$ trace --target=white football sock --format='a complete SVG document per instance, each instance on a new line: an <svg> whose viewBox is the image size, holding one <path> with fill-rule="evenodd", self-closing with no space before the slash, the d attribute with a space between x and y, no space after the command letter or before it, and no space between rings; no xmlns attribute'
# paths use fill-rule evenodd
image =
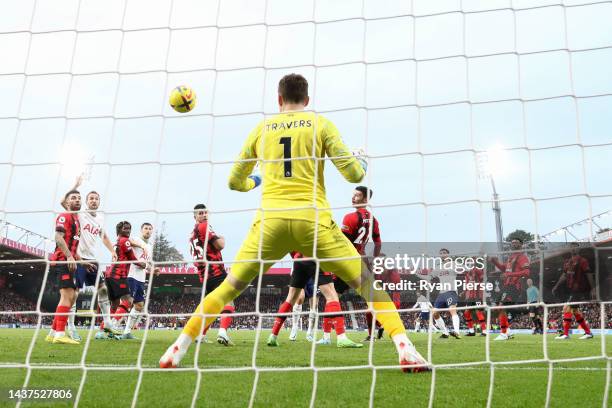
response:
<svg viewBox="0 0 612 408"><path fill-rule="evenodd" d="M414 350L414 346L407 336L406 333L400 333L392 337L395 346L398 353L398 354L401 353L401 346L402 344L407 347Z"/></svg>
<svg viewBox="0 0 612 408"><path fill-rule="evenodd" d="M73 331L76 330L74 322L75 322L76 308L76 303L72 305L70 309L70 313L68 316L68 323L67 321L68 329L69 331Z"/></svg>
<svg viewBox="0 0 612 408"><path fill-rule="evenodd" d="M451 316L453 327L453 329L455 333L459 333L460 323L459 315L455 314Z"/></svg>
<svg viewBox="0 0 612 408"><path fill-rule="evenodd" d="M332 339L331 338L331 333L329 332L324 332L323 335L323 339L328 340ZM343 334L339 335L337 335L337 339L341 340L342 339L346 338L346 336L344 332Z"/></svg>
<svg viewBox="0 0 612 408"><path fill-rule="evenodd" d="M184 350L186 351L189 347L192 342L192 338L186 334L182 333L181 333L174 344L178 345L179 349Z"/></svg>
<svg viewBox="0 0 612 408"><path fill-rule="evenodd" d="M295 312L301 312L302 310L302 304L299 304L294 306L293 310L292 319L292 329L297 330L298 325L301 318L301 315Z"/></svg>
<svg viewBox="0 0 612 408"><path fill-rule="evenodd" d="M415 324L415 332L418 332L420 328L420 320L417 320Z"/></svg>
<svg viewBox="0 0 612 408"><path fill-rule="evenodd" d="M435 323L438 328L439 329L441 330L443 334L448 335L449 333L447 329L444 321L442 317L441 316L437 319L435 319Z"/></svg>
<svg viewBox="0 0 612 408"><path fill-rule="evenodd" d="M132 308L128 316L126 325L124 330L124 334L129 334L136 323L139 320L140 316L140 312L135 309L137 308L133 307Z"/></svg>
<svg viewBox="0 0 612 408"><path fill-rule="evenodd" d="M65 332L64 331L58 332L60 331L56 331L54 337L55 338L59 338L65 336Z"/></svg>
<svg viewBox="0 0 612 408"><path fill-rule="evenodd" d="M227 333L226 329L222 328L219 328L218 332L218 336L223 336L227 337Z"/></svg>
<svg viewBox="0 0 612 408"><path fill-rule="evenodd" d="M308 319L308 328L307 333L311 335L313 333L315 320L316 318L316 312L314 311L310 311Z"/></svg>
<svg viewBox="0 0 612 408"><path fill-rule="evenodd" d="M108 298L108 293L106 288L102 286L102 287L98 288L98 302L102 315L103 320L106 327L112 327L112 323L110 317L110 302Z"/></svg>

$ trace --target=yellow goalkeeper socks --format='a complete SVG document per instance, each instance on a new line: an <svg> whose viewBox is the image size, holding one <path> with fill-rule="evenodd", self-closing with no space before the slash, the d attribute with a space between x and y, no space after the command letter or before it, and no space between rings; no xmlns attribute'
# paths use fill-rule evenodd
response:
<svg viewBox="0 0 612 408"><path fill-rule="evenodd" d="M380 323L391 338L398 334L405 334L406 331L402 321L397 311L391 311L389 312L381 312L375 314L375 319ZM394 303L390 301L384 302L376 301L367 303L376 311L389 310L396 310Z"/></svg>
<svg viewBox="0 0 612 408"><path fill-rule="evenodd" d="M226 278L218 288L205 296L205 298L196 309L193 316L188 321L182 332L183 333L194 339L201 333L204 326L203 324L210 325L218 316L210 316L206 317L206 322L203 322L203 317L199 314L219 314L226 304L227 304L237 297L241 292L234 288Z"/></svg>

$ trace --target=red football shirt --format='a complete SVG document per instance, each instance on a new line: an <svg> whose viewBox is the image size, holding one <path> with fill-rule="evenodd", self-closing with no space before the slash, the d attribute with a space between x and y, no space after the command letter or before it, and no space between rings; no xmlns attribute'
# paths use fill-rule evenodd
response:
<svg viewBox="0 0 612 408"><path fill-rule="evenodd" d="M115 246L115 250L119 261L136 261L138 260L134 253L134 252L128 237L119 236L117 242ZM107 277L117 280L122 279L127 277L131 264L126 263L124 264L117 264L113 265L109 272Z"/></svg>
<svg viewBox="0 0 612 408"><path fill-rule="evenodd" d="M464 280L465 284L479 284L483 282L484 270L479 268L473 268L473 269L466 271L464 275ZM464 299L472 301L482 300L483 296L483 292L482 289L466 289L464 293L466 298Z"/></svg>
<svg viewBox="0 0 612 408"><path fill-rule="evenodd" d="M76 259L77 250L80 238L80 225L78 215L73 213L60 213L56 219L56 224L55 231L57 232L64 233L64 239L71 254ZM51 256L51 261L66 261L67 259L63 251L56 245L55 251Z"/></svg>
<svg viewBox="0 0 612 408"><path fill-rule="evenodd" d="M360 208L353 212L346 215L343 220L342 230L343 232L353 244L359 253L363 255L365 254L365 247L370 237L370 228L372 225L371 232L373 242L377 243L381 243L379 227L378 222L366 208Z"/></svg>
<svg viewBox="0 0 612 408"><path fill-rule="evenodd" d="M504 278L503 285L506 286L512 286L519 290L520 290L522 285L521 278L527 278L530 274L530 263L529 259L525 253L512 253L504 265L498 261L493 262L502 273Z"/></svg>
<svg viewBox="0 0 612 408"><path fill-rule="evenodd" d="M574 255L563 263L563 270L566 275L566 280L565 282L568 289L575 292L587 292L590 288L590 284L586 276L590 271L589 263L585 258L579 255Z"/></svg>
<svg viewBox="0 0 612 408"><path fill-rule="evenodd" d="M191 234L190 241L190 249L193 260L205 260L216 262L223 262L221 251L212 244L219 238L206 221L196 224ZM204 279L206 274L212 277L225 276L226 272L223 263L209 264L205 262L194 262L194 266L198 269L201 279ZM206 242L206 250L203 249Z"/></svg>

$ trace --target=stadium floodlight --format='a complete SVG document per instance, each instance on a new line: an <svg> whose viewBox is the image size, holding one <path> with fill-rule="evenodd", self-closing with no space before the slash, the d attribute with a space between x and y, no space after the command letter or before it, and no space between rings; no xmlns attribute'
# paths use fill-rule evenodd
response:
<svg viewBox="0 0 612 408"><path fill-rule="evenodd" d="M496 145L485 151L479 152L476 157L478 172L478 177L483 180L490 180L493 194L492 209L495 215L496 230L498 251L503 251L503 228L501 214L501 208L499 202L499 196L497 192L494 177L502 175L506 165L505 154L505 150L500 145Z"/></svg>

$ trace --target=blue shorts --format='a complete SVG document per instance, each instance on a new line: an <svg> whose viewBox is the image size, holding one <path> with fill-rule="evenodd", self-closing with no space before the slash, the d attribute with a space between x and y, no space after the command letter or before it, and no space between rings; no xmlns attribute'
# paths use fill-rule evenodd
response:
<svg viewBox="0 0 612 408"><path fill-rule="evenodd" d="M95 265L95 270L91 271L81 264L77 264L76 276L76 280L77 288L81 289L87 286L94 286L96 281L98 270L96 262ZM100 276L100 282L103 282L103 278Z"/></svg>
<svg viewBox="0 0 612 408"><path fill-rule="evenodd" d="M313 297L314 291L314 278L310 278L307 282L304 288L304 293L306 298L308 298Z"/></svg>
<svg viewBox="0 0 612 408"><path fill-rule="evenodd" d="M444 309L449 307L453 305L458 305L458 294L454 291L447 291L449 292L440 293L436 299L434 306L437 309Z"/></svg>
<svg viewBox="0 0 612 408"><path fill-rule="evenodd" d="M420 320L425 321L429 321L430 312L420 312L419 317Z"/></svg>
<svg viewBox="0 0 612 408"><path fill-rule="evenodd" d="M128 283L129 291L134 303L139 303L145 301L145 283L130 277L128 277Z"/></svg>

